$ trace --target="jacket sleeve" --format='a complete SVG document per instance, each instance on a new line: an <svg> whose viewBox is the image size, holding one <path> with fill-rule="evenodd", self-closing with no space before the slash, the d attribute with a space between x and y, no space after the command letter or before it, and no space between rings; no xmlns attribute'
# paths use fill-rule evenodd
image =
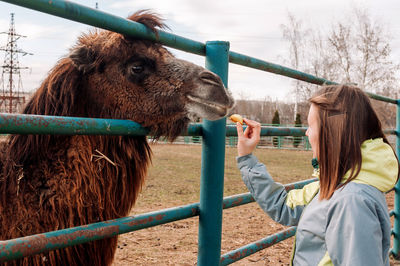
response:
<svg viewBox="0 0 400 266"><path fill-rule="evenodd" d="M382 252L382 242L383 237L382 228L379 219L378 211L373 201L358 194L354 193L352 194L347 194L331 203L327 214L326 237L325 241L328 253L334 265L386 265L387 261L383 261Z"/></svg>
<svg viewBox="0 0 400 266"><path fill-rule="evenodd" d="M302 212L310 197L311 189L310 190L310 184L300 189L295 189L287 192L282 184L273 181L264 164L260 163L254 155L250 154L245 156L237 157L238 167L240 170L242 175L242 179L255 200L264 211L274 220L284 225L297 225Z"/></svg>

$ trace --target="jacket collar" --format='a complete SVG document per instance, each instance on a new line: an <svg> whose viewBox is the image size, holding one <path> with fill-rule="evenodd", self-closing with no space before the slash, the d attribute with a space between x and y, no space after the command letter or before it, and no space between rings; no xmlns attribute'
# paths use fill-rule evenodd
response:
<svg viewBox="0 0 400 266"><path fill-rule="evenodd" d="M360 172L356 178L351 181L352 182L366 184L373 186L383 192L390 191L396 184L398 176L398 164L397 159L391 146L384 142L382 138L378 138L374 139L370 139L363 142L361 146L362 163ZM350 170L343 176L342 183L346 181L350 174Z"/></svg>

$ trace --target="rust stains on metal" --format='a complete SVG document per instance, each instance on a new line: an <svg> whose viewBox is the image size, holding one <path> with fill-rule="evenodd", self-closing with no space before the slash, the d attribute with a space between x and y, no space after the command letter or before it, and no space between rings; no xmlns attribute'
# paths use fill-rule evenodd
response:
<svg viewBox="0 0 400 266"><path fill-rule="evenodd" d="M247 254L249 250L247 249L243 249L243 250L235 252L234 254L230 255L229 254L229 259L236 261L237 260L243 257Z"/></svg>
<svg viewBox="0 0 400 266"><path fill-rule="evenodd" d="M291 191L289 190L295 189L295 185L286 185L285 188L286 191Z"/></svg>
<svg viewBox="0 0 400 266"><path fill-rule="evenodd" d="M163 219L166 215L164 214L160 214L153 216L149 216L142 219L134 220L130 222L124 223L125 224L129 226L145 225L146 224L153 222L155 220L159 221Z"/></svg>
<svg viewBox="0 0 400 266"><path fill-rule="evenodd" d="M8 254L12 254L19 253L25 256L38 253L45 248L48 241L44 234L39 234L32 236L22 238L28 240L26 241L21 241L21 239L10 240L6 241L2 241L0 250L5 253Z"/></svg>
<svg viewBox="0 0 400 266"><path fill-rule="evenodd" d="M65 246L69 244L78 244L89 241L107 237L111 237L117 235L119 231L119 226L115 225L116 226L111 226L103 227L87 230L86 229L80 230L70 233L66 233L58 235L50 236L44 234L40 234L4 241L0 241L0 252L7 254L21 254L23 257L40 253L45 251L57 249L61 246ZM3 261L7 259L6 257L2 257L0 261Z"/></svg>
<svg viewBox="0 0 400 266"><path fill-rule="evenodd" d="M66 244L78 238L89 239L101 238L110 237L117 235L119 232L119 226L115 225L114 226L110 226L102 227L97 228L88 230L78 230L74 232L69 234L51 237L48 242L53 245Z"/></svg>
<svg viewBox="0 0 400 266"><path fill-rule="evenodd" d="M75 124L75 125L83 127L92 127L96 125L96 122L92 119L71 118L59 117L49 117L33 115L27 115L5 114L0 114L1 122L0 127L8 127L11 125L19 126L23 126L23 125L42 128L46 128L50 126L66 126Z"/></svg>
<svg viewBox="0 0 400 266"><path fill-rule="evenodd" d="M242 197L238 197L233 200L234 201L229 201L225 203L223 203L223 209L230 207L233 207L241 205L241 204L244 200L244 198Z"/></svg>
<svg viewBox="0 0 400 266"><path fill-rule="evenodd" d="M273 245L279 242L278 236L274 236L271 241L266 242L256 243L256 246L260 249L264 249Z"/></svg>
<svg viewBox="0 0 400 266"><path fill-rule="evenodd" d="M241 204L239 203L242 203L244 199L242 198L244 197L240 197L238 198L234 201L232 202L232 206L236 206Z"/></svg>

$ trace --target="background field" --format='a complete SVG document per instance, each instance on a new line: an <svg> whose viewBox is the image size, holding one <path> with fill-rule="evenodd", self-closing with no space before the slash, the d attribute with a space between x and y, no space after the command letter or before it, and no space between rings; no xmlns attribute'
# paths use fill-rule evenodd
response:
<svg viewBox="0 0 400 266"><path fill-rule="evenodd" d="M200 197L201 145L152 144L153 155L153 163L143 190L131 215L198 202ZM192 218L125 234L120 236L118 249L115 260L113 265L196 265L197 258L198 222L198 217ZM260 209L255 202L238 207L225 210L223 215L222 254L272 234L285 228L273 221ZM255 155L266 164L269 171L275 180L284 184L310 178L312 172L311 161L312 153L308 151L266 149L257 149ZM235 265L288 265L290 260L293 237L272 247L252 255L234 264ZM236 148L227 148L226 153L224 185L224 197L246 192L248 191L241 179L240 173L236 166ZM393 196L389 195L388 202L392 209Z"/></svg>

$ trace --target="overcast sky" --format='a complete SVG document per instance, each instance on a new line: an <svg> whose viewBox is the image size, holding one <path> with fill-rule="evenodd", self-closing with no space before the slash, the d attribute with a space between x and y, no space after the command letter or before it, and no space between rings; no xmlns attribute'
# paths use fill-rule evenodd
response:
<svg viewBox="0 0 400 266"><path fill-rule="evenodd" d="M331 0L282 0L278 1L262 0L226 0L222 1L210 0L195 1L181 0L123 0L119 1L103 0L75 1L76 2L94 8L97 2L100 9L105 12L124 17L140 9L150 9L162 16L173 33L198 41L219 40L230 41L230 50L267 61L281 64L288 54L288 44L282 40L281 25L287 23L287 11L291 12L307 26L312 25L321 29L329 28L332 22L345 18L353 6L362 6L368 8L372 17L385 25L390 32L394 61L400 62L400 0L365 1ZM10 13L15 13L15 21L17 33L28 36L18 41L18 47L34 54L20 57L20 66L28 66L30 70L22 70L23 88L27 91L36 90L48 72L60 58L67 54L69 49L81 33L91 28L85 25L6 3L0 1L0 32L8 32L10 20ZM291 92L293 85L291 79L273 74L230 64L228 85L235 98L262 99L267 98L292 101ZM194 55L171 49L176 56L190 61L200 65L204 65L204 57ZM6 34L1 34L0 39L0 46L5 46L7 41ZM4 52L0 52L0 60L4 61Z"/></svg>

